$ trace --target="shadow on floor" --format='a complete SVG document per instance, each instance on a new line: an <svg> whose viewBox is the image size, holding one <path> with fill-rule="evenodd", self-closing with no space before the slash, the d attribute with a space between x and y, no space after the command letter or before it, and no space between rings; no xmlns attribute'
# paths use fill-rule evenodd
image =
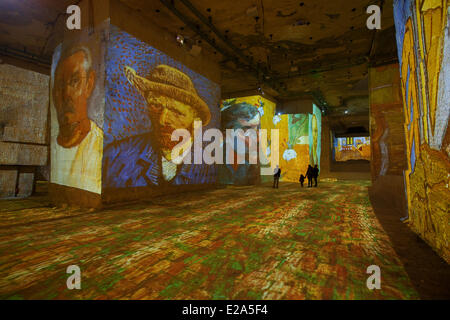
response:
<svg viewBox="0 0 450 320"><path fill-rule="evenodd" d="M404 223L399 220L402 216L400 211L387 206L386 201L377 198L369 186L369 195L375 214L383 228L388 235L390 239L394 249L401 260L407 273L416 290L422 299L433 300L443 299L447 300L450 299L450 266L426 243Z"/></svg>

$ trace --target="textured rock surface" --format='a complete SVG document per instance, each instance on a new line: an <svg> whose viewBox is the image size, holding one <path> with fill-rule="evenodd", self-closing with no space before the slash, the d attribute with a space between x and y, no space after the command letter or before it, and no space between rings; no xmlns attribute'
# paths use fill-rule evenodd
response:
<svg viewBox="0 0 450 320"><path fill-rule="evenodd" d="M14 143L0 142L0 165L22 165L43 166L47 164L48 146L22 144Z"/></svg>
<svg viewBox="0 0 450 320"><path fill-rule="evenodd" d="M14 197L15 195L17 176L17 169L13 169L11 168L7 170L4 170L0 169L0 198L5 198Z"/></svg>
<svg viewBox="0 0 450 320"><path fill-rule="evenodd" d="M48 158L47 136L49 91L48 86L49 77L45 75L6 64L0 64L0 163L5 169L0 172L0 197L29 196L33 190L34 178L34 168L22 168L19 166L46 166ZM16 174L19 169L20 175Z"/></svg>
<svg viewBox="0 0 450 320"><path fill-rule="evenodd" d="M380 175L402 175L405 168L406 161L405 154L405 135L403 125L404 121L403 108L401 96L399 69L398 63L386 66L375 68L371 68L369 72L370 108L370 120L371 142L371 163L372 181L376 181Z"/></svg>
<svg viewBox="0 0 450 320"><path fill-rule="evenodd" d="M3 129L0 137L0 141L43 144L46 144L47 123L49 94L48 85L49 77L41 74L5 64L0 64L0 125Z"/></svg>
<svg viewBox="0 0 450 320"><path fill-rule="evenodd" d="M410 211L411 227L434 248L439 253L443 256L446 261L450 262L450 224L449 201L450 197L449 182L450 163L444 157L442 153L435 151L425 145L421 147L420 157L417 160L415 170L410 176L411 192L411 206Z"/></svg>

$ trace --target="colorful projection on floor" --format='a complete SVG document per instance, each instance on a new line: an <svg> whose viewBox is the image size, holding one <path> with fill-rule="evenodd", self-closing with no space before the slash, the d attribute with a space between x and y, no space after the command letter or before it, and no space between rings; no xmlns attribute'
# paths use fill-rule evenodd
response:
<svg viewBox="0 0 450 320"><path fill-rule="evenodd" d="M251 96L224 100L221 107L221 118L222 122L221 126L224 138L226 135L226 129L241 129L245 131L249 129L259 130L263 128L267 130L267 141L258 141L263 144L261 147L265 152L261 155L270 160L270 154L271 128L273 128L273 118L276 104L260 96ZM219 181L224 184L245 185L253 185L271 178L261 175L261 163L266 163L270 161L263 160L261 162L258 156L254 161L258 164L250 164L249 145L249 139L245 136L237 136L234 141L225 141L234 148L227 154L224 150L224 164L220 165L219 174ZM237 161L238 152L237 148L239 138L243 141L246 147L243 155L245 159L245 164L238 164ZM264 166L270 166L270 164Z"/></svg>
<svg viewBox="0 0 450 320"><path fill-rule="evenodd" d="M448 201L450 194L448 186L448 173L450 169L450 130L449 126L450 102L450 36L448 31L450 27L449 10L450 0L394 0L394 9L397 43L399 57L405 121L404 125L407 151L407 169L405 173L406 192L410 224L413 229L442 255L446 261L450 263L450 247L448 243L450 236Z"/></svg>
<svg viewBox="0 0 450 320"><path fill-rule="evenodd" d="M101 193L101 173L103 142L104 78L104 66L105 46L102 41L106 27L102 24L90 35L86 32L82 32L71 41L67 40L56 49L53 58L51 74L51 143L51 183L80 189L99 194Z"/></svg>
<svg viewBox="0 0 450 320"><path fill-rule="evenodd" d="M217 179L217 169L215 165L206 165L184 164L184 158L190 155L193 160L193 121L202 121L203 129L220 127L219 117L220 89L219 85L200 75L158 50L133 37L114 26L111 26L106 68L107 76L106 81L105 144L103 166L104 177L103 184L104 188L153 187L215 183ZM179 141L171 141L171 134L176 129L186 129L191 132L191 137L184 147L179 159L171 159L171 150Z"/></svg>
<svg viewBox="0 0 450 320"><path fill-rule="evenodd" d="M345 137L343 138L335 138L334 143L334 157L335 161L361 160L365 160L370 161L370 137Z"/></svg>

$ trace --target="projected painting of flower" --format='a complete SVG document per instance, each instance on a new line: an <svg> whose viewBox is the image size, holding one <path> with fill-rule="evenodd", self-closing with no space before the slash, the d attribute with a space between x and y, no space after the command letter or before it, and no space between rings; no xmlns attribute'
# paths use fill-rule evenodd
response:
<svg viewBox="0 0 450 320"><path fill-rule="evenodd" d="M309 163L310 152L309 139L309 114L287 114L279 116L280 120L275 127L280 130L280 166L282 170L282 175L281 180L284 181L298 182L301 173L305 174Z"/></svg>

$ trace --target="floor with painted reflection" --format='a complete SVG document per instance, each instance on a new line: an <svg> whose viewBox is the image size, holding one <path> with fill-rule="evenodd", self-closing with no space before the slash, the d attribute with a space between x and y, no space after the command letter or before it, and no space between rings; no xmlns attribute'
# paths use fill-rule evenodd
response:
<svg viewBox="0 0 450 320"><path fill-rule="evenodd" d="M318 188L300 188L298 184L282 183L277 191L266 185L255 187L231 187L202 192L181 194L99 211L71 208L51 208L45 195L23 200L0 201L0 299L414 299L419 298L388 238L374 214L367 192L368 181L330 182L321 182ZM382 275L381 290L368 290L366 268L371 265L379 265ZM77 264L81 270L81 290L68 290L66 267Z"/></svg>

